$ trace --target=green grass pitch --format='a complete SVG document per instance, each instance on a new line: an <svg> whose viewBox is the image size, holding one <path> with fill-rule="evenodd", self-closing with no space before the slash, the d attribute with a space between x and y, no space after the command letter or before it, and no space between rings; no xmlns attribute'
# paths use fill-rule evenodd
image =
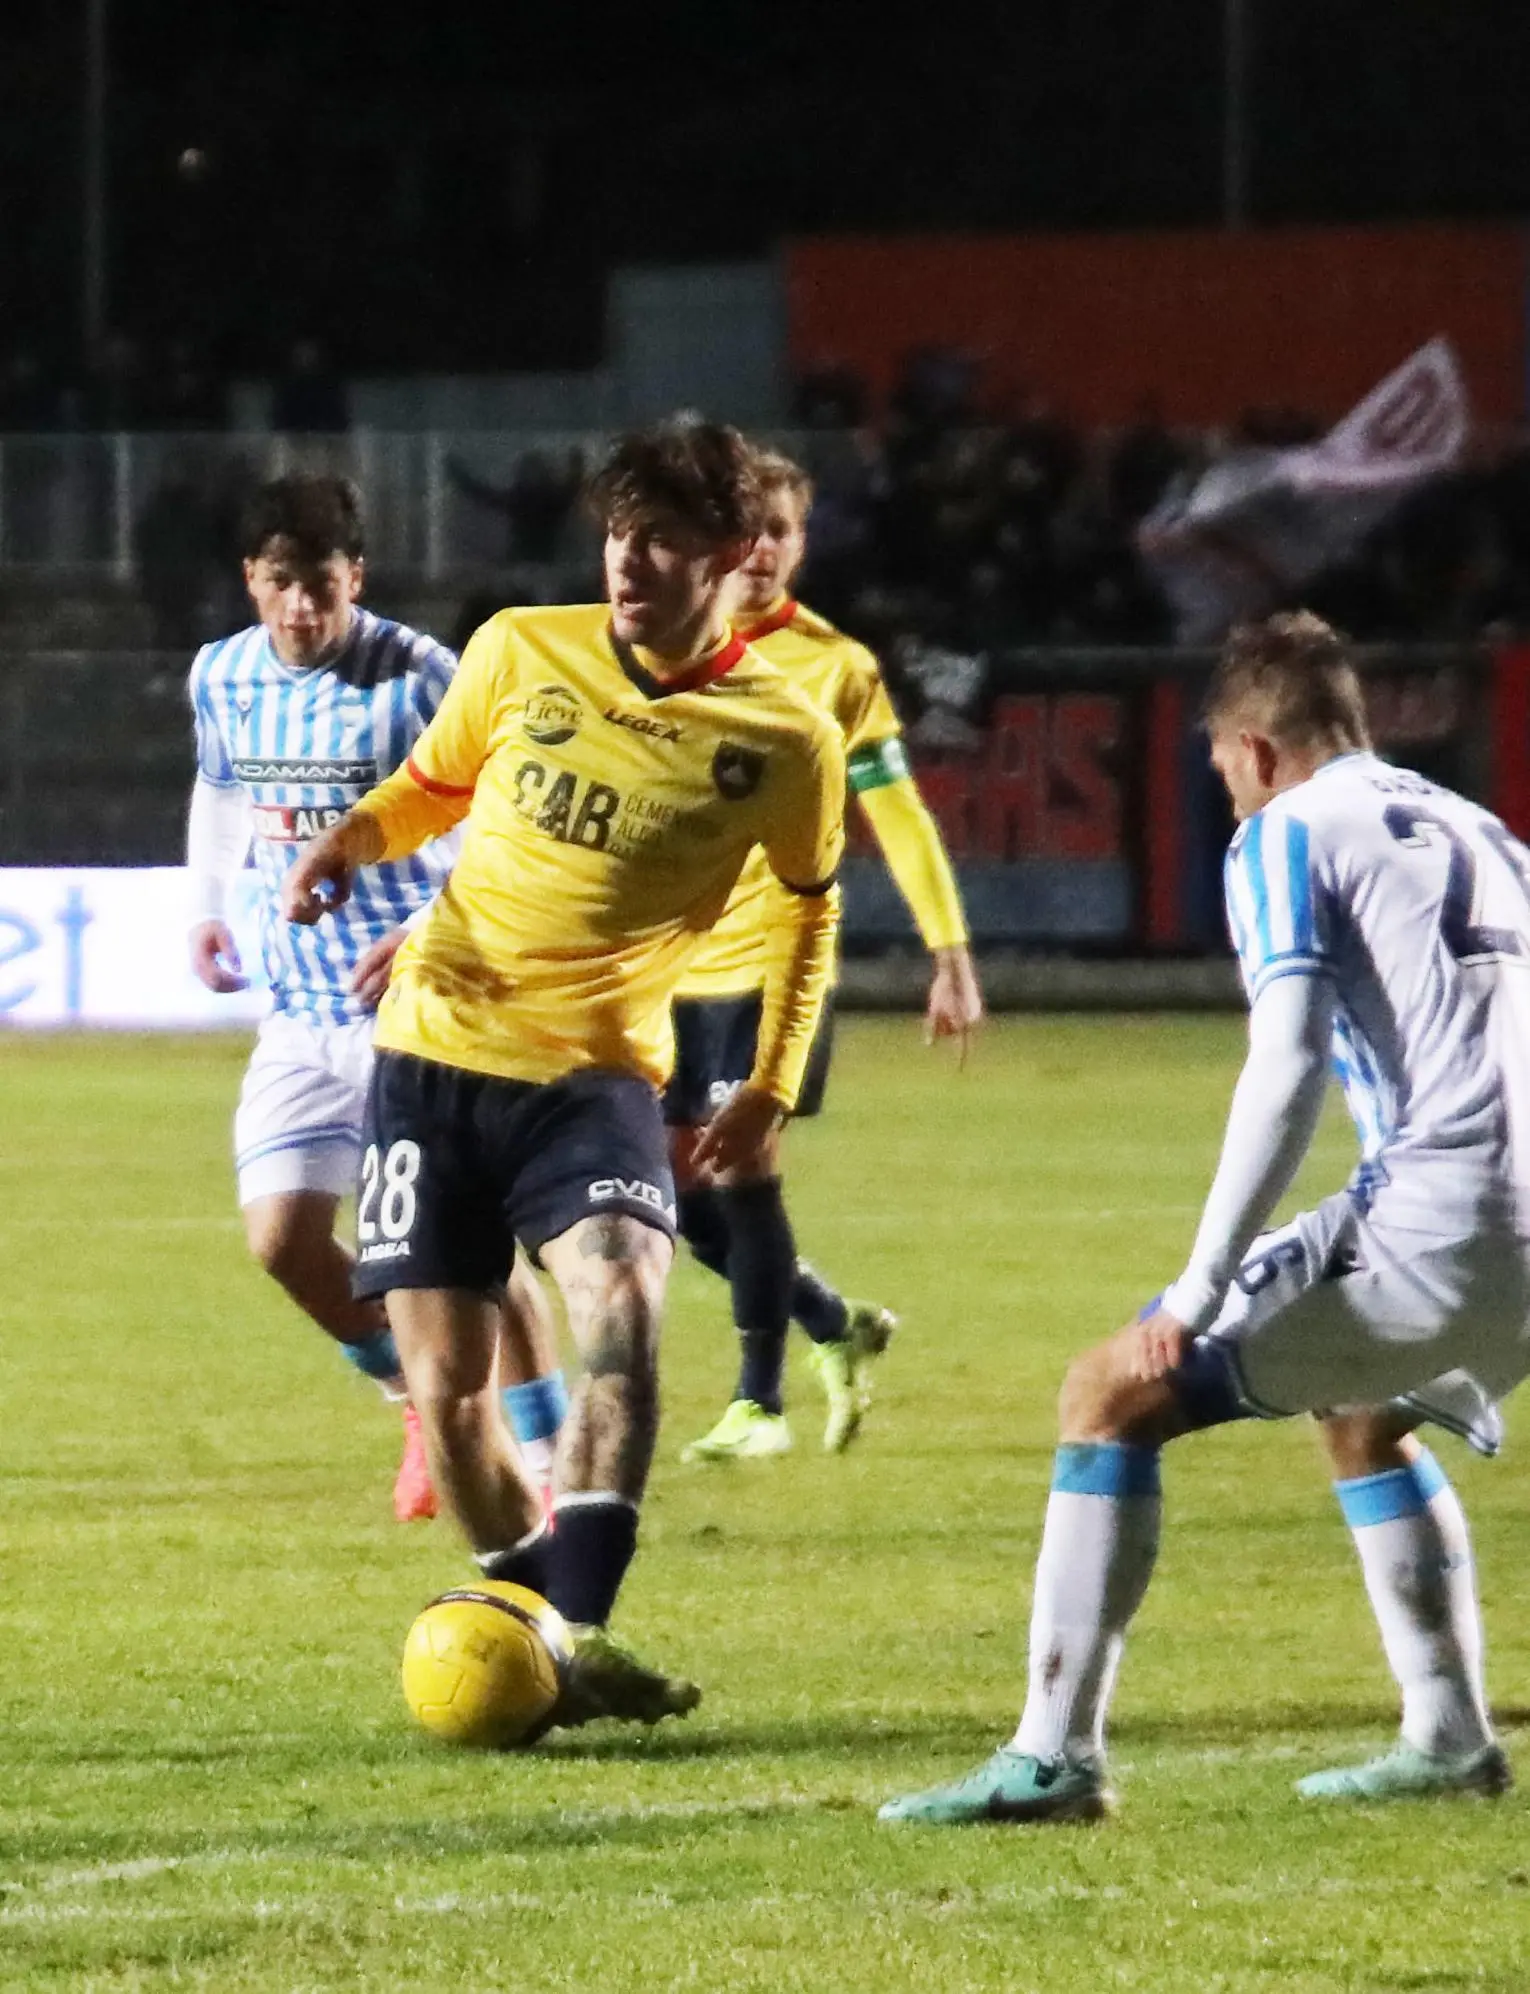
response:
<svg viewBox="0 0 1530 1994"><path fill-rule="evenodd" d="M503 1759L449 1753L412 1734L396 1687L397 1654L413 1611L466 1568L448 1525L399 1530L388 1514L397 1422L242 1256L225 1143L245 1045L237 1039L7 1039L1 1047L0 1333L0 1987L19 1988L726 1990L1251 1990L1530 1989L1530 1814L1523 1798L1325 1813L1294 1799L1293 1778L1386 1740L1394 1703L1352 1554L1309 1435L1299 1424L1223 1431L1169 1453L1164 1556L1124 1664L1114 1744L1122 1813L1102 1829L922 1831L876 1825L885 1795L966 1768L1013 1728L1058 1380L1069 1352L1116 1324L1178 1269L1210 1171L1242 1037L1236 1019L1112 1018L997 1021L964 1074L921 1046L912 1019L847 1020L826 1118L792 1135L790 1177L804 1250L854 1292L885 1298L904 1315L862 1443L840 1462L817 1454L819 1405L799 1349L792 1376L797 1452L733 1471L680 1468L675 1456L724 1403L733 1360L721 1293L688 1263L672 1285L660 1462L618 1624L640 1649L707 1686L697 1718L647 1734L607 1726ZM1530 1614L1523 1587L1530 1473L1521 1444L1491 1466L1440 1440L1476 1529L1495 1695L1509 1745L1530 1765ZM1308 1193L1341 1181L1350 1143L1335 1116L1306 1175Z"/></svg>

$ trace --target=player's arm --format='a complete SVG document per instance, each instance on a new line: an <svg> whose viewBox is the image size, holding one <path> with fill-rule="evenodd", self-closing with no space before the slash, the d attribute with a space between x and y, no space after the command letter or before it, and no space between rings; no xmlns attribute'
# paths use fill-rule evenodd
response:
<svg viewBox="0 0 1530 1994"><path fill-rule="evenodd" d="M189 687L196 743L196 774L189 803L187 825L187 866L192 918L188 939L193 971L204 985L219 994L229 994L249 987L227 919L228 893L248 854L252 828L248 793L235 775L216 722L205 679L205 670L200 657L193 668Z"/></svg>
<svg viewBox="0 0 1530 1994"><path fill-rule="evenodd" d="M896 734L854 750L847 761L850 784L933 961L934 970L926 1013L926 1039L956 1038L964 1061L971 1034L983 1018L983 1002L957 883L938 828L909 771L902 740Z"/></svg>
<svg viewBox="0 0 1530 1994"><path fill-rule="evenodd" d="M511 673L505 657L507 643L497 618L478 632L470 643L432 721L421 734L406 762L372 790L337 824L307 845L283 881L283 908L288 919L308 926L347 900L358 868L410 855L430 839L448 833L467 815L479 774L489 752L495 714L509 686Z"/></svg>
<svg viewBox="0 0 1530 1994"><path fill-rule="evenodd" d="M843 849L844 758L838 730L826 725L804 746L762 841L778 885L772 893L766 939L766 977L755 1064L749 1080L710 1122L696 1146L696 1163L703 1169L729 1170L752 1159L796 1103L825 997L832 982L840 906L836 877Z"/></svg>
<svg viewBox="0 0 1530 1994"><path fill-rule="evenodd" d="M1311 1144L1326 1093L1335 1001L1334 985L1327 975L1291 975L1268 984L1251 1011L1248 1056L1233 1095L1221 1156L1187 1267L1162 1298L1163 1310L1193 1332L1208 1327L1215 1318L1252 1241L1264 1229Z"/></svg>
<svg viewBox="0 0 1530 1994"><path fill-rule="evenodd" d="M1173 1363L1184 1337L1212 1324L1253 1239L1267 1224L1310 1144L1326 1090L1336 1000L1329 898L1312 863L1308 828L1292 819L1252 820L1228 860L1228 914L1250 993L1249 1052L1234 1094L1220 1160L1188 1264L1145 1327L1144 1341ZM1269 892L1270 880L1282 882L1279 894ZM1150 1363L1145 1375L1162 1374Z"/></svg>

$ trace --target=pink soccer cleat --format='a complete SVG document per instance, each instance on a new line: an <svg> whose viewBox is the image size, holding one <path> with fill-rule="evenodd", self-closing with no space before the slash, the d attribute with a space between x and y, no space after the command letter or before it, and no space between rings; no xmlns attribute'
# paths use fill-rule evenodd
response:
<svg viewBox="0 0 1530 1994"><path fill-rule="evenodd" d="M393 1493L394 1514L400 1523L429 1520L436 1516L438 1508L437 1496L431 1481L419 1416L413 1404L406 1404L403 1413L405 1438L404 1452L396 1476Z"/></svg>

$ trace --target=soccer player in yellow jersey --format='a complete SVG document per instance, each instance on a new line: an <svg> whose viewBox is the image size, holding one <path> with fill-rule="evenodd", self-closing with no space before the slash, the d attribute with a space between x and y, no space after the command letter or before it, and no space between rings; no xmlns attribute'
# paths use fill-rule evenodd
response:
<svg viewBox="0 0 1530 1994"><path fill-rule="evenodd" d="M794 1316L814 1341L814 1361L830 1402L823 1445L839 1453L853 1440L869 1403L867 1365L886 1344L897 1319L874 1304L846 1301L798 1258L781 1188L777 1143L734 1174L697 1176L690 1157L710 1117L750 1072L760 1018L773 894L769 865L758 853L747 866L726 910L686 972L675 1009L677 1060L666 1099L682 1233L700 1261L729 1280L742 1361L734 1398L713 1430L684 1450L688 1460L724 1460L783 1453L792 1443L780 1396L788 1322ZM983 1009L958 890L939 833L909 773L896 716L871 653L793 599L790 589L804 557L813 486L805 471L783 455L761 451L758 461L766 497L765 526L732 586L731 609L740 634L833 717L846 746L850 784L915 919L935 965L926 1014L926 1038L954 1037L964 1051ZM831 1013L826 1005L794 1114L818 1113L830 1061Z"/></svg>
<svg viewBox="0 0 1530 1994"><path fill-rule="evenodd" d="M358 1203L358 1290L383 1295L435 1477L487 1575L527 1584L549 1597L576 1629L576 1667L559 1723L612 1714L650 1720L694 1707L696 1686L645 1669L604 1630L631 1556L658 1424L657 1332L674 1236L674 1196L658 1094L671 1062L670 1002L689 957L725 906L751 850L763 847L775 879L763 1016L754 1068L699 1144L701 1169L753 1171L796 1099L833 962L845 771L840 730L728 628L724 586L748 555L762 519L762 493L752 450L734 429L678 422L620 440L591 489L604 528L609 605L502 611L479 631L411 759L305 851L288 877L287 912L298 922L326 918L361 865L398 857L463 821L462 853L427 918L400 950L378 1017ZM491 1305L518 1238L559 1285L585 1366L560 1441L551 1534L517 1462L494 1390Z"/></svg>

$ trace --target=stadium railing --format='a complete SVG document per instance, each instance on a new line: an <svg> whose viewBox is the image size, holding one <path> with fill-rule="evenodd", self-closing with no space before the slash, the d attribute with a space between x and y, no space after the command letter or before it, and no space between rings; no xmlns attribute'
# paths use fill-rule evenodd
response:
<svg viewBox="0 0 1530 1994"><path fill-rule="evenodd" d="M1142 1002L1224 1000L1231 994L1220 900L1220 866L1231 824L1195 722L1209 655L1159 650L1001 651L965 656L911 644L897 659L893 685L906 717L912 762L960 875L973 933L996 1002L1117 1000L1134 991ZM180 862L190 765L185 652L0 652L0 860L5 867L172 866ZM1530 647L1462 645L1369 650L1363 655L1376 732L1385 752L1491 804L1520 832L1530 831ZM846 869L845 990L858 1001L909 1002L924 981L925 964L905 908L855 812Z"/></svg>

